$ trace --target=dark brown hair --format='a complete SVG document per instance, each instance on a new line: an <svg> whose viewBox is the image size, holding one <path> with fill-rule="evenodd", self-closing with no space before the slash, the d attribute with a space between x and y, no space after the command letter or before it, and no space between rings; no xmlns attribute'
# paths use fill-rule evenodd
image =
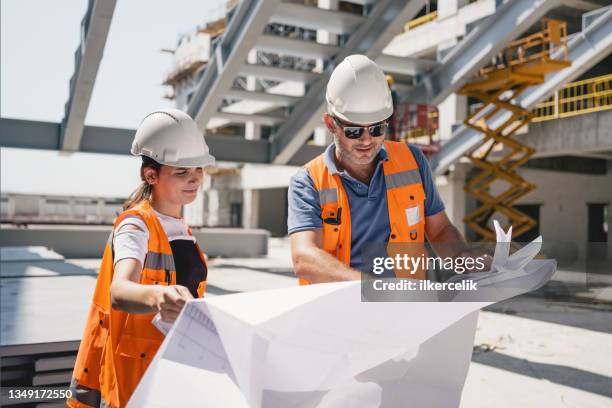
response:
<svg viewBox="0 0 612 408"><path fill-rule="evenodd" d="M133 207L141 202L150 198L152 191L152 187L146 180L144 176L144 171L146 168L150 168L154 169L158 174L160 170L162 165L154 160L146 156L142 156L142 162L140 172L142 182L140 186L130 195L123 205L123 211L127 210Z"/></svg>

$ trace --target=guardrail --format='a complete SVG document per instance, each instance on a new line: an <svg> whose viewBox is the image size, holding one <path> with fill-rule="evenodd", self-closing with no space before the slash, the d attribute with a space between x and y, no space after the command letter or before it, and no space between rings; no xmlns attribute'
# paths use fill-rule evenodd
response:
<svg viewBox="0 0 612 408"><path fill-rule="evenodd" d="M437 9L436 11L431 12L420 17L414 19L405 24L403 30L401 31L405 32L415 28L419 26L434 20L437 19L438 15Z"/></svg>
<svg viewBox="0 0 612 408"><path fill-rule="evenodd" d="M610 109L612 108L612 74L605 75L578 81L567 84L547 100L536 105L533 111L534 115L532 122L538 122L551 120Z"/></svg>

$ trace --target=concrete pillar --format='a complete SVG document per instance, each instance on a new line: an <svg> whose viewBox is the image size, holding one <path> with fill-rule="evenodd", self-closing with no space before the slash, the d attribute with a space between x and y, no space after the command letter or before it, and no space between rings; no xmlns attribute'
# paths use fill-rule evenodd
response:
<svg viewBox="0 0 612 408"><path fill-rule="evenodd" d="M97 221L101 222L104 221L104 199L99 198L96 202L96 217Z"/></svg>
<svg viewBox="0 0 612 408"><path fill-rule="evenodd" d="M448 175L436 177L435 181L441 198L445 206L447 215L455 227L465 236L466 230L463 219L466 214L466 194L463 189L466 179L467 171L469 167L467 164L456 164L453 169Z"/></svg>
<svg viewBox="0 0 612 408"><path fill-rule="evenodd" d="M205 197L207 193L201 186L195 200L191 203L184 206L183 211L183 217L186 223L190 226L202 226L206 225L205 212Z"/></svg>
<svg viewBox="0 0 612 408"><path fill-rule="evenodd" d="M333 140L333 139L326 127L322 126L315 128L314 133L314 144L318 146L326 146L330 144Z"/></svg>
<svg viewBox="0 0 612 408"><path fill-rule="evenodd" d="M338 36L326 30L317 30L317 42L323 44L337 44ZM318 0L317 3L319 8L333 10L337 10L339 2L338 0ZM314 71L319 73L323 72L324 66L324 59L316 59L316 65Z"/></svg>
<svg viewBox="0 0 612 408"><path fill-rule="evenodd" d="M453 93L438 105L439 123L439 127L438 131L439 139L443 142L451 138L452 134L453 126L462 123L467 116L467 97Z"/></svg>
<svg viewBox="0 0 612 408"><path fill-rule="evenodd" d="M7 218L10 220L14 218L15 214L15 199L13 196L9 196L8 198L7 209Z"/></svg>
<svg viewBox="0 0 612 408"><path fill-rule="evenodd" d="M607 208L607 220L606 218L607 226L607 259L612 262L612 202L609 202L606 208Z"/></svg>
<svg viewBox="0 0 612 408"><path fill-rule="evenodd" d="M207 214L208 218L206 224L212 227L219 225L219 195L217 190L213 188L207 191L206 196L207 200Z"/></svg>
<svg viewBox="0 0 612 408"><path fill-rule="evenodd" d="M244 228L257 228L259 224L258 214L259 215L260 194L259 190L248 189L243 191L242 212L242 220Z"/></svg>
<svg viewBox="0 0 612 408"><path fill-rule="evenodd" d="M48 211L47 206L47 202L46 198L42 197L39 197L37 201L38 201L38 210L37 212L38 216L43 217L49 215L57 215L55 214L49 214ZM14 208L15 210L14 200L12 203L12 210L11 215L14 215Z"/></svg>
<svg viewBox="0 0 612 408"><path fill-rule="evenodd" d="M438 18L440 19L448 17L456 14L459 9L468 4L468 0L438 0L437 4Z"/></svg>
<svg viewBox="0 0 612 408"><path fill-rule="evenodd" d="M259 199L258 191L254 190L243 190L242 211L243 228L256 228L258 221L257 219ZM261 139L261 126L252 122L247 122L245 125L245 138L249 140L256 140ZM256 81L255 77L249 76L247 79L247 89L252 90L256 90ZM248 55L247 60L250 63L256 63L256 50L251 50Z"/></svg>
<svg viewBox="0 0 612 408"><path fill-rule="evenodd" d="M245 138L248 140L256 140L261 139L261 126L253 122L245 122ZM246 79L247 84L246 88L250 91L257 91L257 81L255 76L247 76ZM257 52L254 48L247 54L247 62L250 64L257 64Z"/></svg>

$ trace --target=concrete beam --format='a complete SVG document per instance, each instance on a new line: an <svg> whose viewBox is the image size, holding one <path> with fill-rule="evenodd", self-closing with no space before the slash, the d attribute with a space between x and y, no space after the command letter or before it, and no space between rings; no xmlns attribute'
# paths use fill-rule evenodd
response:
<svg viewBox="0 0 612 408"><path fill-rule="evenodd" d="M549 97L566 83L570 82L581 75L608 55L612 50L612 6L600 9L590 20L590 24L568 41L569 58L572 62L571 66L548 76L545 83L530 88L521 95L516 102L525 109L530 110L540 101ZM443 174L450 165L479 144L483 137L481 133L462 125L457 128L450 140L442 146L442 150L432 158L432 168L435 174ZM499 112L490 119L489 127L497 127L510 118L509 112ZM553 55L553 59L559 56Z"/></svg>
<svg viewBox="0 0 612 408"><path fill-rule="evenodd" d="M107 39L116 3L116 0L94 0L89 2L89 7L81 23L81 42L75 53L75 71L70 80L69 98L66 103L64 117L62 121L60 140L60 150L78 151L80 147L85 121L95 82Z"/></svg>
<svg viewBox="0 0 612 408"><path fill-rule="evenodd" d="M439 16L435 20L428 22L395 36L385 48L382 52L386 55L401 57L419 57L429 54L435 54L439 46L449 42L453 42L467 34L469 26L484 18L489 16L495 13L498 6L497 3L502 3L495 0L479 0L463 7L456 11L455 15Z"/></svg>
<svg viewBox="0 0 612 408"><path fill-rule="evenodd" d="M605 159L585 157L567 156L554 156L556 157L551 157L531 159L525 163L522 167L526 168L548 170L562 172L584 174L603 175L607 174L607 160Z"/></svg>
<svg viewBox="0 0 612 408"><path fill-rule="evenodd" d="M558 156L590 154L600 153L612 150L612 110L607 110L558 119L529 124L528 133L516 137L516 139L536 149L535 158Z"/></svg>
<svg viewBox="0 0 612 408"><path fill-rule="evenodd" d="M41 246L51 248L67 258L100 258L100 249L104 247L113 226L89 226L84 228L80 226L41 226L31 225L26 228L3 228L3 233L0 239L0 246ZM247 257L267 255L267 241L269 234L266 230L253 229L249 230L232 228L205 228L193 231L198 241L206 243L206 255L211 256Z"/></svg>
<svg viewBox="0 0 612 408"><path fill-rule="evenodd" d="M342 61L346 56L357 53L364 54L373 59L379 58L383 49L407 21L411 20L420 10L424 4L424 0L381 0L375 4L366 21L350 36L348 41L340 50L319 80L310 86L306 95L294 108L291 115L279 129L272 142L271 162L275 164L287 164L305 142L314 129L321 121L321 116L324 110L324 96L327 82L334 67Z"/></svg>

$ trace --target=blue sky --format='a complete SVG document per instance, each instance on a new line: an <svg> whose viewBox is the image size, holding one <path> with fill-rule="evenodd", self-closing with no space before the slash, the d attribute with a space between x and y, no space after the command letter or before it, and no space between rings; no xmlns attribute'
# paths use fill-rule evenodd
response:
<svg viewBox="0 0 612 408"><path fill-rule="evenodd" d="M174 48L180 34L190 32L195 26L222 16L226 0L177 0L172 2L157 0L118 0L86 120L86 124L116 127L135 128L146 113L160 106L171 106L172 102L162 98L167 90L160 84L172 65L171 55L160 52L160 48ZM59 122L63 115L63 108L68 96L68 81L74 70L73 55L79 41L80 21L86 10L87 0L1 0L0 116L7 117Z"/></svg>

